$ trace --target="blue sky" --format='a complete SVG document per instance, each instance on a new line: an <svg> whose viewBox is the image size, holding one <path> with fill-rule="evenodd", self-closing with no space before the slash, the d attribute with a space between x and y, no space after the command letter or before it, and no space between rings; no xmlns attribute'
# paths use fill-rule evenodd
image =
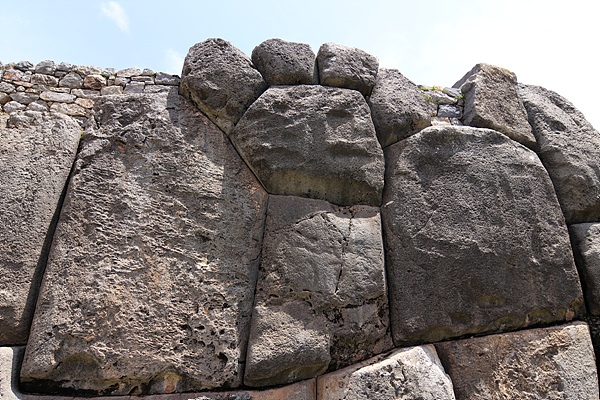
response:
<svg viewBox="0 0 600 400"><path fill-rule="evenodd" d="M596 128L600 129L600 108L597 103L595 79L600 70L599 44L600 36L600 3L596 0L505 0L501 1L481 0L344 1L306 0L296 2L213 0L209 1L93 0L0 0L0 61L5 63L26 60L36 63L44 59L119 69L134 66L179 74L187 50L195 43L211 37L223 37L249 55L254 47L267 39L275 37L310 44L316 53L322 43L331 41L361 48L378 57L382 66L397 69L417 84L450 86L478 62L486 62L510 69L516 73L520 82L541 85L568 98L583 112Z"/></svg>

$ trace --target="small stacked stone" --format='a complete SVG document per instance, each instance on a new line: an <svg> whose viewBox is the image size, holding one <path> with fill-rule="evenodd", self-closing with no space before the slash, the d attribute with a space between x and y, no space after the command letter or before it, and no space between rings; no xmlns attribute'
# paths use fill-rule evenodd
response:
<svg viewBox="0 0 600 400"><path fill-rule="evenodd" d="M420 85L419 87L421 90L426 101L432 105L432 125L445 125L449 124L454 125L463 125L461 119L463 115L464 103L463 96L461 90L456 88L443 87L439 86L430 86Z"/></svg>
<svg viewBox="0 0 600 400"><path fill-rule="evenodd" d="M100 96L127 93L154 93L168 90L173 86L179 85L180 77L161 72L155 72L149 69L130 68L119 70L112 68L104 69L92 66L78 66L63 62L58 64L53 61L45 60L35 65L27 61L5 64L0 63L0 104L1 110L9 114L17 111L50 111L62 113L73 117L83 126L90 114L94 103L94 99Z"/></svg>

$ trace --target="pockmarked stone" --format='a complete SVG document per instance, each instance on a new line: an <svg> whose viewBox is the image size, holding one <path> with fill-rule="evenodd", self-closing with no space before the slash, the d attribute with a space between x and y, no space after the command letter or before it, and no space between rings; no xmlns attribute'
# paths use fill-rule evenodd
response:
<svg viewBox="0 0 600 400"><path fill-rule="evenodd" d="M386 351L392 347L388 318L387 288L385 279L384 256L379 208L366 206L338 207L325 201L289 196L270 196L265 231L247 359L244 383L251 386L262 386L282 384L312 377L329 369L337 369Z"/></svg>
<svg viewBox="0 0 600 400"><path fill-rule="evenodd" d="M490 128L505 134L512 139L532 149L536 146L536 140L527 119L527 115L518 91L517 77L514 73L506 69L483 63L478 64L453 86L460 89L464 96L464 111L462 120L465 125L482 128Z"/></svg>
<svg viewBox="0 0 600 400"><path fill-rule="evenodd" d="M380 206L384 169L383 153L378 143L367 103L358 92L347 89L332 88L315 85L299 85L283 87L271 87L251 106L230 135L232 141L242 156L271 194L292 195L326 200L337 205L365 204Z"/></svg>
<svg viewBox="0 0 600 400"><path fill-rule="evenodd" d="M599 395L598 382L593 351L588 328L584 323L575 323L570 325L529 330L442 343L435 345L443 365L453 381L456 399L479 400L521 399L526 400L549 399L582 400L597 400Z"/></svg>
<svg viewBox="0 0 600 400"><path fill-rule="evenodd" d="M0 345L26 344L35 305L36 297L43 271L62 194L75 158L81 130L75 121L63 115L24 111L0 117Z"/></svg>
<svg viewBox="0 0 600 400"><path fill-rule="evenodd" d="M417 347L407 348L398 350L387 356L379 356L346 368L317 378L317 400L360 400L364 399L377 400L399 399L406 400L455 400L452 383L440 362L435 349L433 345Z"/></svg>
<svg viewBox="0 0 600 400"><path fill-rule="evenodd" d="M172 400L284 400L315 400L316 392L316 379L311 379L300 382L276 388L264 390L242 390L222 392L182 393Z"/></svg>
<svg viewBox="0 0 600 400"><path fill-rule="evenodd" d="M600 142L600 134L568 100L554 92L541 87L521 85L519 89L532 127L538 143L538 153L552 180L567 223L596 222L600 221Z"/></svg>
<svg viewBox="0 0 600 400"><path fill-rule="evenodd" d="M134 95L103 96L95 102L95 122L86 129L52 245L21 373L22 388L34 392L42 388L60 393L99 394L114 395L179 392L234 388L240 386L260 252L267 195L232 147L226 136L174 88L170 93Z"/></svg>
<svg viewBox="0 0 600 400"><path fill-rule="evenodd" d="M496 131L462 126L442 125L428 128L386 149L386 186L384 193L382 212L389 284L392 331L396 345L439 341L466 335L512 330L537 324L558 322L572 319L583 312L583 298L566 227L552 184L545 169L534 152Z"/></svg>
<svg viewBox="0 0 600 400"><path fill-rule="evenodd" d="M229 135L246 110L264 91L268 86L260 73L253 65L249 57L224 39L209 39L191 47L184 62L180 87L181 94L188 98L218 126Z"/></svg>
<svg viewBox="0 0 600 400"><path fill-rule="evenodd" d="M260 72L266 81L270 86L277 85L318 84L318 79L316 67L316 58L314 53L308 44L298 43L285 41L281 39L270 39L263 42L252 50L252 62Z"/></svg>
<svg viewBox="0 0 600 400"><path fill-rule="evenodd" d="M40 62L35 66L34 71L35 73L49 75L53 75L56 70L56 65L54 61L50 60L45 60Z"/></svg>
<svg viewBox="0 0 600 400"><path fill-rule="evenodd" d="M325 43L320 48L317 55L317 61L320 83L323 85L357 90L365 96L370 94L375 84L379 66L379 62L377 58L360 49L335 43Z"/></svg>
<svg viewBox="0 0 600 400"><path fill-rule="evenodd" d="M435 108L435 103L427 103L423 94L419 87L401 74L398 70L381 68L378 73L376 83L368 100L372 115L373 122L377 132L377 136L382 147L386 147L415 133L431 125L432 112Z"/></svg>
<svg viewBox="0 0 600 400"><path fill-rule="evenodd" d="M587 310L591 315L600 317L600 223L582 223L569 226L575 259L581 278L585 283L584 292Z"/></svg>
<svg viewBox="0 0 600 400"><path fill-rule="evenodd" d="M78 73L74 72L70 72L60 79L59 83L59 87L65 87L73 89L79 89L83 87L83 78Z"/></svg>
<svg viewBox="0 0 600 400"><path fill-rule="evenodd" d="M3 106L3 110L7 113L12 113L16 111L18 111L25 110L27 106L16 101L11 100L11 101L6 102Z"/></svg>

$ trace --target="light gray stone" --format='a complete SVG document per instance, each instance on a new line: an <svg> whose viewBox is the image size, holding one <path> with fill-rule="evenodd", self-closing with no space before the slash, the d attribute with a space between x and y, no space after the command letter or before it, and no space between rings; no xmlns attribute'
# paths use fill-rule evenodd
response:
<svg viewBox="0 0 600 400"><path fill-rule="evenodd" d="M38 100L29 104L25 110L42 112L49 111L47 104L43 101Z"/></svg>
<svg viewBox="0 0 600 400"><path fill-rule="evenodd" d="M270 196L262 252L252 325L249 342L244 383L251 386L263 386L287 383L312 377L329 369L337 369L386 351L392 346L388 320L388 309L379 208L365 206L337 207L323 201L290 196Z"/></svg>
<svg viewBox="0 0 600 400"><path fill-rule="evenodd" d="M386 147L417 132L426 127L431 125L431 116L432 104L427 103L420 89L397 70L381 68L378 74L376 83L368 102L370 106L373 120L381 146Z"/></svg>
<svg viewBox="0 0 600 400"><path fill-rule="evenodd" d="M6 94L10 94L15 92L16 90L14 85L10 83L6 82L0 82L0 92L2 92Z"/></svg>
<svg viewBox="0 0 600 400"><path fill-rule="evenodd" d="M572 319L583 312L583 298L564 220L551 182L546 171L535 153L500 133L489 129L445 125L428 128L411 137L386 148L386 183L382 211L389 287L392 328L395 344L433 342L466 335L512 330L538 324L559 322Z"/></svg>
<svg viewBox="0 0 600 400"><path fill-rule="evenodd" d="M79 89L83 87L83 78L78 73L74 72L69 72L69 73L64 76L64 77L60 79L59 84L60 87L65 87L73 89Z"/></svg>
<svg viewBox="0 0 600 400"><path fill-rule="evenodd" d="M33 70L34 66L31 62L27 61L20 61L15 64L15 68L24 72L31 71Z"/></svg>
<svg viewBox="0 0 600 400"><path fill-rule="evenodd" d="M22 399L17 387L18 377L18 368L19 360L22 356L24 348L22 347L0 347L0 399L5 400L17 400Z"/></svg>
<svg viewBox="0 0 600 400"><path fill-rule="evenodd" d="M136 82L143 82L147 84L154 84L154 78L151 76L146 76L142 75L144 76L135 76L131 78L131 81Z"/></svg>
<svg viewBox="0 0 600 400"><path fill-rule="evenodd" d="M462 121L465 125L496 130L506 135L512 139L532 149L536 146L536 141L527 119L527 115L518 91L517 77L514 73L506 69L483 63L478 64L453 86L460 89L463 93L465 102Z"/></svg>
<svg viewBox="0 0 600 400"><path fill-rule="evenodd" d="M255 69L250 60L245 54L225 40L219 39L209 39L191 47L185 59L182 74L180 92L189 99L217 125L229 135L246 110L262 93L268 86L259 72Z"/></svg>
<svg viewBox="0 0 600 400"><path fill-rule="evenodd" d="M356 91L313 85L271 87L250 107L230 136L237 149L270 193L323 199L338 205L366 204L380 206L384 167L383 153L377 141L368 106L363 97Z"/></svg>
<svg viewBox="0 0 600 400"><path fill-rule="evenodd" d="M95 75L93 74L101 75L102 73L102 68L95 66L78 66L73 70L78 73L83 77L87 76L88 75Z"/></svg>
<svg viewBox="0 0 600 400"><path fill-rule="evenodd" d="M11 101L12 101L12 99L9 95L2 92L0 92L0 105L3 105Z"/></svg>
<svg viewBox="0 0 600 400"><path fill-rule="evenodd" d="M391 399L408 400L455 400L452 383L440 362L435 349L432 345L428 345L397 350L388 356L379 356L336 372L321 376L317 380L317 400L387 400Z"/></svg>
<svg viewBox="0 0 600 400"><path fill-rule="evenodd" d="M75 117L83 117L87 116L87 110L79 105L74 103L53 103L50 107L50 111L64 114Z"/></svg>
<svg viewBox="0 0 600 400"><path fill-rule="evenodd" d="M438 106L438 109L437 116L441 117L454 118L461 118L462 116L462 110L460 107L452 105L445 105L443 104Z"/></svg>
<svg viewBox="0 0 600 400"><path fill-rule="evenodd" d="M26 105L20 103L15 101L9 101L3 105L3 110L7 113L12 113L16 111L24 110L26 109Z"/></svg>
<svg viewBox="0 0 600 400"><path fill-rule="evenodd" d="M72 64L64 62L60 62L56 67L56 70L59 71L69 72L73 70L76 66Z"/></svg>
<svg viewBox="0 0 600 400"><path fill-rule="evenodd" d="M162 72L160 72L156 74L155 79L155 83L158 85L172 85L176 86L180 84L181 79L176 75L167 74Z"/></svg>
<svg viewBox="0 0 600 400"><path fill-rule="evenodd" d="M357 90L367 97L372 91L378 73L379 63L376 57L371 55L364 51L359 49L335 43L326 43L320 46L317 56L317 61L320 83L323 85Z"/></svg>
<svg viewBox="0 0 600 400"><path fill-rule="evenodd" d="M93 99L97 98L100 94L100 91L95 90L81 89L74 89L71 91L71 95L72 94L79 98L86 98Z"/></svg>
<svg viewBox="0 0 600 400"><path fill-rule="evenodd" d="M576 263L583 283L585 293L587 311L594 316L600 316L600 223L583 223L569 226Z"/></svg>
<svg viewBox="0 0 600 400"><path fill-rule="evenodd" d="M146 85L142 82L129 82L125 87L123 92L126 93L140 93L144 92L144 89Z"/></svg>
<svg viewBox="0 0 600 400"><path fill-rule="evenodd" d="M39 96L39 95L34 93L20 92L15 92L10 95L11 99L15 101L22 104L26 105L34 101L38 100Z"/></svg>
<svg viewBox="0 0 600 400"><path fill-rule="evenodd" d="M40 62L35 66L34 71L37 74L53 75L55 73L56 69L56 65L54 61L50 60L45 60Z"/></svg>
<svg viewBox="0 0 600 400"><path fill-rule="evenodd" d="M141 75L142 71L141 69L134 67L130 68L128 68L117 71L116 76L120 78L132 78L130 77Z"/></svg>
<svg viewBox="0 0 600 400"><path fill-rule="evenodd" d="M104 96L96 100L95 122L86 129L50 253L21 373L21 383L24 390L41 383L49 390L115 395L134 393L192 392L201 390L235 388L240 385L256 280L267 195L232 147L226 136L174 89L168 93L156 94Z"/></svg>
<svg viewBox="0 0 600 400"><path fill-rule="evenodd" d="M316 68L316 59L314 53L308 44L298 43L285 41L281 39L270 39L263 42L252 50L252 61L256 67L270 86L277 85L312 84L318 84L318 78Z"/></svg>
<svg viewBox="0 0 600 400"><path fill-rule="evenodd" d="M109 95L122 94L123 92L123 88L120 86L105 86L100 90L101 95Z"/></svg>
<svg viewBox="0 0 600 400"><path fill-rule="evenodd" d="M600 221L600 144L600 134L570 102L554 92L540 87L521 85L519 89L525 105L531 125L538 142L538 153L552 180L567 223L594 222Z"/></svg>
<svg viewBox="0 0 600 400"><path fill-rule="evenodd" d="M595 400L599 398L598 382L593 351L588 328L583 322L570 325L530 330L443 343L436 345L439 356L447 372L453 381L455 394L458 399L473 400L493 400L516 399L528 400L549 399L580 400Z"/></svg>
<svg viewBox="0 0 600 400"><path fill-rule="evenodd" d="M49 75L41 74L37 73L32 75L31 79L31 83L37 85L47 86L50 87L54 87L58 86L59 83L59 79L53 76Z"/></svg>
<svg viewBox="0 0 600 400"><path fill-rule="evenodd" d="M83 80L83 88L86 89L95 90L99 90L103 87L107 85L107 81L105 77L100 74L90 74L92 75L87 75Z"/></svg>
<svg viewBox="0 0 600 400"><path fill-rule="evenodd" d="M18 112L8 117L3 115L0 119L0 221L0 297L0 345L26 344L39 284L52 234L55 214L76 153L81 130L75 122L66 116L26 112Z"/></svg>
<svg viewBox="0 0 600 400"><path fill-rule="evenodd" d="M46 101L52 102L71 103L75 102L76 96L69 93L65 93L50 91L45 91L40 94L40 99Z"/></svg>

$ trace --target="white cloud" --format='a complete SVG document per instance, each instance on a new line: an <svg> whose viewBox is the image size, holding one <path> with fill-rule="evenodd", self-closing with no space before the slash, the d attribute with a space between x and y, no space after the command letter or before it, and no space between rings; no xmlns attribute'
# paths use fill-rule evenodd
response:
<svg viewBox="0 0 600 400"><path fill-rule="evenodd" d="M179 53L173 49L168 49L166 53L166 63L165 61L166 68L166 72L177 75L180 75L183 67L184 57Z"/></svg>
<svg viewBox="0 0 600 400"><path fill-rule="evenodd" d="M110 1L101 4L100 7L102 15L103 15L110 19L118 26L121 31L125 32L129 32L129 20L126 12L122 6L118 2L114 1Z"/></svg>

